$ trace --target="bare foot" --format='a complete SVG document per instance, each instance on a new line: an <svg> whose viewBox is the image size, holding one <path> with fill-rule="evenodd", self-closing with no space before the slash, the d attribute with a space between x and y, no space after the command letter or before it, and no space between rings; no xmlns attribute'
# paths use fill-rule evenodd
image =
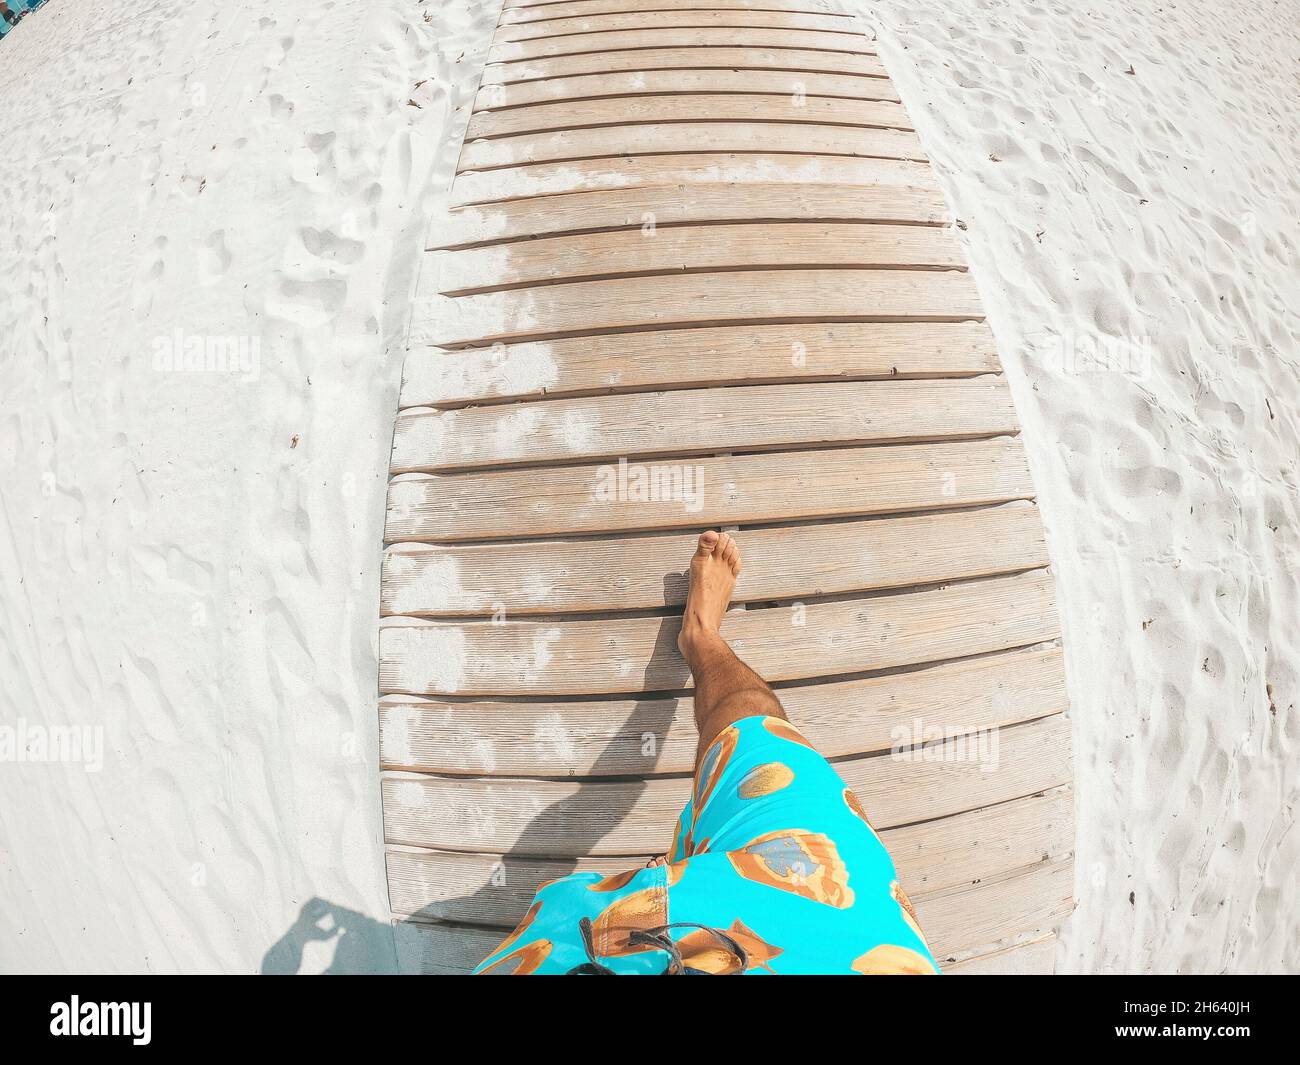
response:
<svg viewBox="0 0 1300 1065"><path fill-rule="evenodd" d="M650 859L646 864L645 868L652 868L662 866L668 863L666 856L657 856Z"/></svg>
<svg viewBox="0 0 1300 1065"><path fill-rule="evenodd" d="M689 590L678 645L683 654L689 656L690 648L700 642L719 635L720 627L741 569L740 552L735 540L729 534L710 531L701 534L689 567Z"/></svg>

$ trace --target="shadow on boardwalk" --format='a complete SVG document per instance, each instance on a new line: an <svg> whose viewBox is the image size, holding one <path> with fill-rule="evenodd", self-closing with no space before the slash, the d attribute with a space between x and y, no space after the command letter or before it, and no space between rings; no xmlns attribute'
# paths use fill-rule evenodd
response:
<svg viewBox="0 0 1300 1065"><path fill-rule="evenodd" d="M264 955L261 972L270 976L320 970L311 963L315 943L327 944L319 953L327 958L331 940L336 943L325 974L386 974L418 971L427 960L429 935L421 930L431 922L471 922L481 917L489 896L500 894L500 887L486 886L475 893L434 903L394 926L316 897L306 902L296 922ZM619 790L619 801L609 806L602 821L594 822L588 817L590 806L568 797L542 810L526 827L503 862L506 885L512 895L530 896L538 884L511 882L522 875L520 859L537 859L557 837L570 839L572 852L587 853L624 820L644 792L644 780L637 786ZM622 742L612 742L595 760L590 777L626 776L626 758L618 753L629 735L639 744L653 740L655 750L661 750L673 719L673 701L648 697L638 702L621 727ZM665 617L647 670L660 676L676 662L682 688L690 676L676 648L678 617ZM609 858L610 873L628 867L628 858ZM663 825L663 849L669 845L673 824ZM681 575L669 575L666 580L681 580ZM504 939L505 930L492 933Z"/></svg>

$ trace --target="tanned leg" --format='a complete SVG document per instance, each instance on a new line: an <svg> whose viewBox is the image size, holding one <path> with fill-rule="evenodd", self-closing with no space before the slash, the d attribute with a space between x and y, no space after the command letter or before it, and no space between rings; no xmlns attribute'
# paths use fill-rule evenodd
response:
<svg viewBox="0 0 1300 1065"><path fill-rule="evenodd" d="M739 547L729 534L710 531L701 534L689 568L689 591L678 644L695 680L694 708L699 741L696 763L718 734L735 721L748 716L765 715L789 720L782 706L766 682L737 657L719 632L741 567Z"/></svg>

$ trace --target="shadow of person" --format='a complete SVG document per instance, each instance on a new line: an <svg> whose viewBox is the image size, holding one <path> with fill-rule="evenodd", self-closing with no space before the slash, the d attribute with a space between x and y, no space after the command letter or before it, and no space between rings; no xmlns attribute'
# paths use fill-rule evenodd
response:
<svg viewBox="0 0 1300 1065"><path fill-rule="evenodd" d="M264 955L260 971L264 975L291 975L303 973L317 973L329 975L378 974L399 972L392 925L314 896L304 904L296 921ZM326 968L319 968L319 962L326 962Z"/></svg>
<svg viewBox="0 0 1300 1065"><path fill-rule="evenodd" d="M487 937L499 942L523 913L521 908L507 923L501 920L503 894L527 902L543 881L574 870L577 859L545 858L557 839L564 839L566 854L586 856L628 816L646 791L645 775L629 777L627 754L630 743L657 756L679 711L690 714L690 696L647 695L637 699L613 738L597 757L575 793L546 807L521 831L514 846L503 856L490 881L473 894L434 901L398 924L399 965L408 972L418 964L425 968L430 944L419 942L431 923L444 925L448 922L496 923ZM643 673L642 687L685 689L690 673L676 646L680 615L664 616ZM623 786L615 790L602 789L600 805L591 803L588 792L601 778L619 777ZM634 858L616 856L608 858L605 872L616 873L635 864ZM666 601L673 602L671 590L685 578L679 573L664 576ZM671 820L663 825L661 852L667 852L674 826ZM481 961L466 956L447 960L452 968ZM591 817L593 808L599 809L599 817ZM683 803L688 785L683 782Z"/></svg>
<svg viewBox="0 0 1300 1065"><path fill-rule="evenodd" d="M561 838L569 855L587 855L630 814L646 790L645 775L629 776L628 745L645 752L647 772L654 764L678 713L690 714L690 696L644 695L634 700L631 711L578 784L577 792L549 805L526 825L485 884L467 895L442 897L392 925L317 898L305 903L295 924L267 951L262 964L263 974L290 974L314 970L309 955L325 955L330 943L335 944L326 974L462 970L477 963L486 953L482 944L491 939L488 949L504 938L541 882L574 870L577 860L547 857ZM664 616L642 675L642 689L683 690L690 674L676 647L681 615ZM665 602L680 602L684 596L684 574L676 573L664 576ZM437 956L466 927L480 927L484 935L446 950L447 957ZM591 803L591 790L610 778L620 778L621 788L601 790L601 802ZM617 872L636 864L632 857L610 857L607 872ZM674 825L664 823L661 850L669 848ZM430 932L446 932L430 941ZM519 910L503 920L503 912ZM683 802L689 785L683 782Z"/></svg>

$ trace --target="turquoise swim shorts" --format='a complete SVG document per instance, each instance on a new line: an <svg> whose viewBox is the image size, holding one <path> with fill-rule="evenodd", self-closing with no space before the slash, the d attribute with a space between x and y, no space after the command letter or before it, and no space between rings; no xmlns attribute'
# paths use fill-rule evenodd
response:
<svg viewBox="0 0 1300 1065"><path fill-rule="evenodd" d="M787 720L753 715L725 728L703 756L665 863L611 875L576 873L542 886L516 930L475 969L476 974L933 974L938 971L887 852L855 797L832 767Z"/></svg>

